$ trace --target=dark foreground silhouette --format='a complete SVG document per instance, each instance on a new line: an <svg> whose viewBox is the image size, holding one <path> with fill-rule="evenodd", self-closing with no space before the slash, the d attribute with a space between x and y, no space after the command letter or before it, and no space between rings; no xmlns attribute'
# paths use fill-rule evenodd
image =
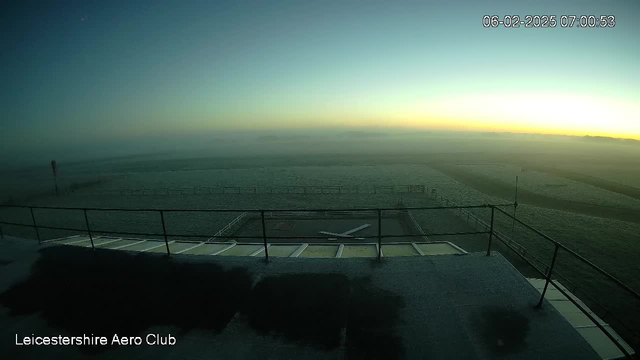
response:
<svg viewBox="0 0 640 360"><path fill-rule="evenodd" d="M172 257L150 254L134 254L120 251L98 250L70 247L49 247L41 250L41 257L34 265L29 277L0 295L0 303L11 310L11 316L38 313L52 327L63 330L73 336L84 334L111 338L113 334L140 335L151 326L172 325L181 329L177 337L192 329L209 330L212 337L223 331L236 314L240 314L237 321L245 321L258 333L272 335L276 339L324 350L334 350L343 344L349 359L398 359L404 354L401 341L393 332L399 320L399 311L404 305L402 298L373 286L368 279L352 279L340 274L295 274L263 277L253 286L255 275L242 267L225 269L209 259L201 260L196 257ZM89 354L105 351L109 347L88 346L81 349Z"/></svg>

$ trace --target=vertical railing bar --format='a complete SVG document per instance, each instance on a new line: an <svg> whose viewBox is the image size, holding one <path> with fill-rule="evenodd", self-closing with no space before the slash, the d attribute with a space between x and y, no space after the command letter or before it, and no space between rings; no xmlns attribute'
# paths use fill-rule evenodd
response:
<svg viewBox="0 0 640 360"><path fill-rule="evenodd" d="M489 256L491 255L491 247L494 229L494 220L495 208L492 204L491 209L491 220L489 233L489 237L487 253L486 255Z"/></svg>
<svg viewBox="0 0 640 360"><path fill-rule="evenodd" d="M261 210L262 232L263 230L263 239L265 251L265 259L267 262L269 261L268 248L266 232L265 218L264 214L264 210Z"/></svg>
<svg viewBox="0 0 640 360"><path fill-rule="evenodd" d="M379 209L377 210L378 214L378 253L377 257L380 262L381 259L381 241L382 237L381 226L381 210Z"/></svg>
<svg viewBox="0 0 640 360"><path fill-rule="evenodd" d="M33 207L29 207L33 223L34 228L36 232L37 238L40 245L41 242L41 240L40 236L36 222L33 210Z"/></svg>
<svg viewBox="0 0 640 360"><path fill-rule="evenodd" d="M87 210L85 209L83 209L84 216L87 230L90 238L91 245L93 250L95 250L94 242L93 240L91 231L89 225L87 214Z"/></svg>
<svg viewBox="0 0 640 360"><path fill-rule="evenodd" d="M541 297L538 303L535 307L536 308L541 308L551 277L556 259L558 253L559 247L557 243L556 242L552 260L546 278L545 286L544 286Z"/></svg>
<svg viewBox="0 0 640 360"><path fill-rule="evenodd" d="M161 220L163 232L163 236L164 236L167 253L169 255L171 255L169 246L167 236L166 230L164 217L163 212L164 214L163 210L160 210Z"/></svg>

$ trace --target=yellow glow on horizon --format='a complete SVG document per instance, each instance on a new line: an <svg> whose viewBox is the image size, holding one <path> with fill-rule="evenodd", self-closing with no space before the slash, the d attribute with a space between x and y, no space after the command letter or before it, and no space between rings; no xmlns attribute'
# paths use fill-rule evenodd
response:
<svg viewBox="0 0 640 360"><path fill-rule="evenodd" d="M240 111L213 115L205 111L186 116L190 120L178 122L169 121L153 126L160 132L170 134L212 132L221 131L305 129L349 128L395 128L532 133L581 136L585 135L635 139L640 140L640 105L608 98L560 94L497 94L493 95L473 95L441 98L418 103L414 98L414 103L382 103L373 101L347 102L343 104L299 104L283 109L277 106L257 109L250 113Z"/></svg>
<svg viewBox="0 0 640 360"><path fill-rule="evenodd" d="M520 132L572 135L585 135L640 139L640 105L632 104L619 101L584 96L546 95L528 94L530 95L518 95L468 96L435 101L421 106L412 114L403 116L407 125L418 127L431 127L485 131Z"/></svg>

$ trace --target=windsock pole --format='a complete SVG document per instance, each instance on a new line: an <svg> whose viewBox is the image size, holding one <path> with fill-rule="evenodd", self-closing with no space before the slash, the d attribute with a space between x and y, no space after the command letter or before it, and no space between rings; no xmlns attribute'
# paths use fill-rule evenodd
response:
<svg viewBox="0 0 640 360"><path fill-rule="evenodd" d="M55 160L52 160L51 163L53 174L54 179L55 193L57 197L58 195L57 176L57 165Z"/></svg>
<svg viewBox="0 0 640 360"><path fill-rule="evenodd" d="M516 176L515 183L515 190L514 209L513 213L512 230L512 235L514 230L515 224L516 214L518 203L517 201L518 197L518 176Z"/></svg>

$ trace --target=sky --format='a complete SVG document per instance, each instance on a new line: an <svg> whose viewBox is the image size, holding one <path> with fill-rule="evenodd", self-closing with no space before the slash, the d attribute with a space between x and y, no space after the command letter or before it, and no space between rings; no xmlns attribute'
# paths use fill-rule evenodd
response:
<svg viewBox="0 0 640 360"><path fill-rule="evenodd" d="M61 146L130 141L150 137L184 137L247 130L389 128L497 131L606 136L640 139L640 2L634 0L510 1L273 1L81 1L7 2L0 13L1 27L0 141L6 151L46 150ZM483 28L482 15L519 15L523 19L527 14L560 15L615 15L615 28Z"/></svg>

